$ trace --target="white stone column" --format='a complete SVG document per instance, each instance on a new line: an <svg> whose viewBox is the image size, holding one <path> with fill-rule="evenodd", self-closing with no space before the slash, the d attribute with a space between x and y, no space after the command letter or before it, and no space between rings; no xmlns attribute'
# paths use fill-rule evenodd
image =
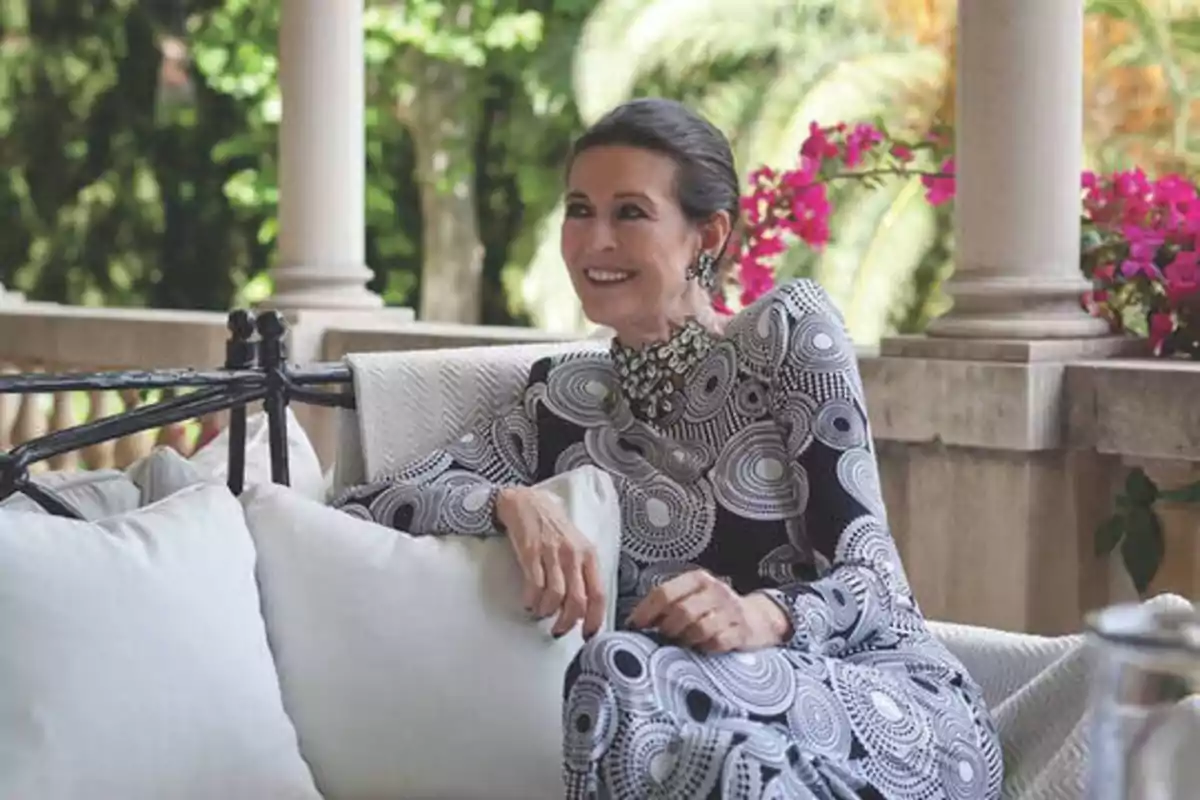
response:
<svg viewBox="0 0 1200 800"><path fill-rule="evenodd" d="M1105 335L1108 325L1083 313L1078 300L1088 286L1079 270L1082 148L1082 89L1084 0L958 0L955 240L955 274L946 286L954 301L953 309L929 327L930 336L1023 340L1081 338Z"/></svg>
<svg viewBox="0 0 1200 800"><path fill-rule="evenodd" d="M279 153L279 208L278 261L274 269L275 293L267 305L286 310L319 309L380 309L381 298L364 287L373 275L365 262L365 74L363 20L364 0L282 0L279 48L279 77L282 99Z"/></svg>

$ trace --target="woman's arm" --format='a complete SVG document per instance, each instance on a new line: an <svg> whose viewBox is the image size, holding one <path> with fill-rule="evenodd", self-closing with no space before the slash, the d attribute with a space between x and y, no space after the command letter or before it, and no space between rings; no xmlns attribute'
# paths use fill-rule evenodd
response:
<svg viewBox="0 0 1200 800"><path fill-rule="evenodd" d="M802 521L810 546L829 566L821 577L764 592L784 609L791 623L791 646L834 656L870 645L874 639L897 631L900 615L907 627L921 622L887 524L856 355L839 313L823 290L812 281L797 281L777 289L762 313L774 314L771 329L788 343L775 350L781 357L771 376L771 409L785 436L791 465L801 489Z"/></svg>
<svg viewBox="0 0 1200 800"><path fill-rule="evenodd" d="M453 443L414 461L383 478L345 490L330 504L344 511L416 535L437 534L498 535L495 513L496 499L501 489L511 486L528 486L535 482L538 471L538 433L534 409L527 395L534 384L544 382L551 366L551 358L544 358L534 364L521 399L502 413L459 438Z"/></svg>

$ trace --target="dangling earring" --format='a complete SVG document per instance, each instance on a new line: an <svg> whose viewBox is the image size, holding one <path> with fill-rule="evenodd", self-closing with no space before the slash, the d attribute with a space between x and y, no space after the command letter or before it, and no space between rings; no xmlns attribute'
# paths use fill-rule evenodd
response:
<svg viewBox="0 0 1200 800"><path fill-rule="evenodd" d="M716 259L709 251L702 251L692 265L688 267L687 278L696 280L706 291L712 293L716 288L717 280Z"/></svg>

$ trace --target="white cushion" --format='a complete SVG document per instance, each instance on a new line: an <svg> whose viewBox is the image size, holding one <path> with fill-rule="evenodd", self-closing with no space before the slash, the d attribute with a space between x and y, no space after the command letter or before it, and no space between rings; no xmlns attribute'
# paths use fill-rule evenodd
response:
<svg viewBox="0 0 1200 800"><path fill-rule="evenodd" d="M74 507L86 519L93 520L124 513L136 509L139 505L139 488L119 470L103 469L91 471L54 471L33 475L32 480L55 491L60 497ZM26 495L19 493L0 501L0 509L33 513L45 513L41 507Z"/></svg>
<svg viewBox="0 0 1200 800"><path fill-rule="evenodd" d="M278 486L258 486L242 495L246 517L259 552L259 578L265 616L287 707L320 790L331 800L355 798L532 800L562 796L561 761L562 688L566 669L583 642L578 628L556 642L549 634L553 619L535 623L521 605L521 572L505 537L413 537L318 504ZM609 626L615 597L621 513L610 477L588 466L542 484L563 501L573 522L596 544L610 602Z"/></svg>
<svg viewBox="0 0 1200 800"><path fill-rule="evenodd" d="M128 474L141 490L141 500L144 505L162 499L184 487L203 481L226 485L228 478L229 431L227 427L187 459L170 447L160 447L128 469ZM317 454L303 428L288 408L288 452L290 485L307 498L324 501L327 489ZM247 423L244 486L272 482L268 432L268 420L264 411L248 416Z"/></svg>
<svg viewBox="0 0 1200 800"><path fill-rule="evenodd" d="M218 478L207 474L196 465L173 448L168 446L157 447L150 453L127 468L126 474L140 492L140 503L144 506L157 502L187 487L201 483L224 484L224 478Z"/></svg>
<svg viewBox="0 0 1200 800"><path fill-rule="evenodd" d="M324 477L317 454L308 436L290 408L286 410L287 428L287 445L289 468L289 485L304 496L319 500L324 498ZM271 482L271 468L267 416L265 412L259 412L248 416L246 428L245 486ZM192 455L188 460L206 475L222 483L227 481L228 469L229 429L227 425L220 433Z"/></svg>
<svg viewBox="0 0 1200 800"><path fill-rule="evenodd" d="M254 575L255 554L239 503L225 488L200 484L152 506L94 523L22 512L0 513L0 797L44 800L110 798L125 800L243 800L319 798L299 751L295 731L285 713L261 615Z"/></svg>

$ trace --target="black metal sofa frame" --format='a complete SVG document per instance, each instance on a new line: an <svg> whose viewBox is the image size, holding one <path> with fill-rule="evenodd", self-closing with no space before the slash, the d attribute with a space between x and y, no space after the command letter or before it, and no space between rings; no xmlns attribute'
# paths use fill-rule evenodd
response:
<svg viewBox="0 0 1200 800"><path fill-rule="evenodd" d="M22 492L50 514L81 519L79 512L48 485L32 480L28 467L43 460L122 437L219 412L229 410L228 488L239 495L244 487L247 405L261 401L267 417L272 481L289 484L286 410L291 402L352 410L355 406L349 367L336 362L299 367L287 364L287 323L281 312L236 310L229 314L225 365L221 369L201 370L194 368L65 373L29 373L0 376L0 394L30 394L81 391L192 389L188 393L37 437L0 454L0 500Z"/></svg>

